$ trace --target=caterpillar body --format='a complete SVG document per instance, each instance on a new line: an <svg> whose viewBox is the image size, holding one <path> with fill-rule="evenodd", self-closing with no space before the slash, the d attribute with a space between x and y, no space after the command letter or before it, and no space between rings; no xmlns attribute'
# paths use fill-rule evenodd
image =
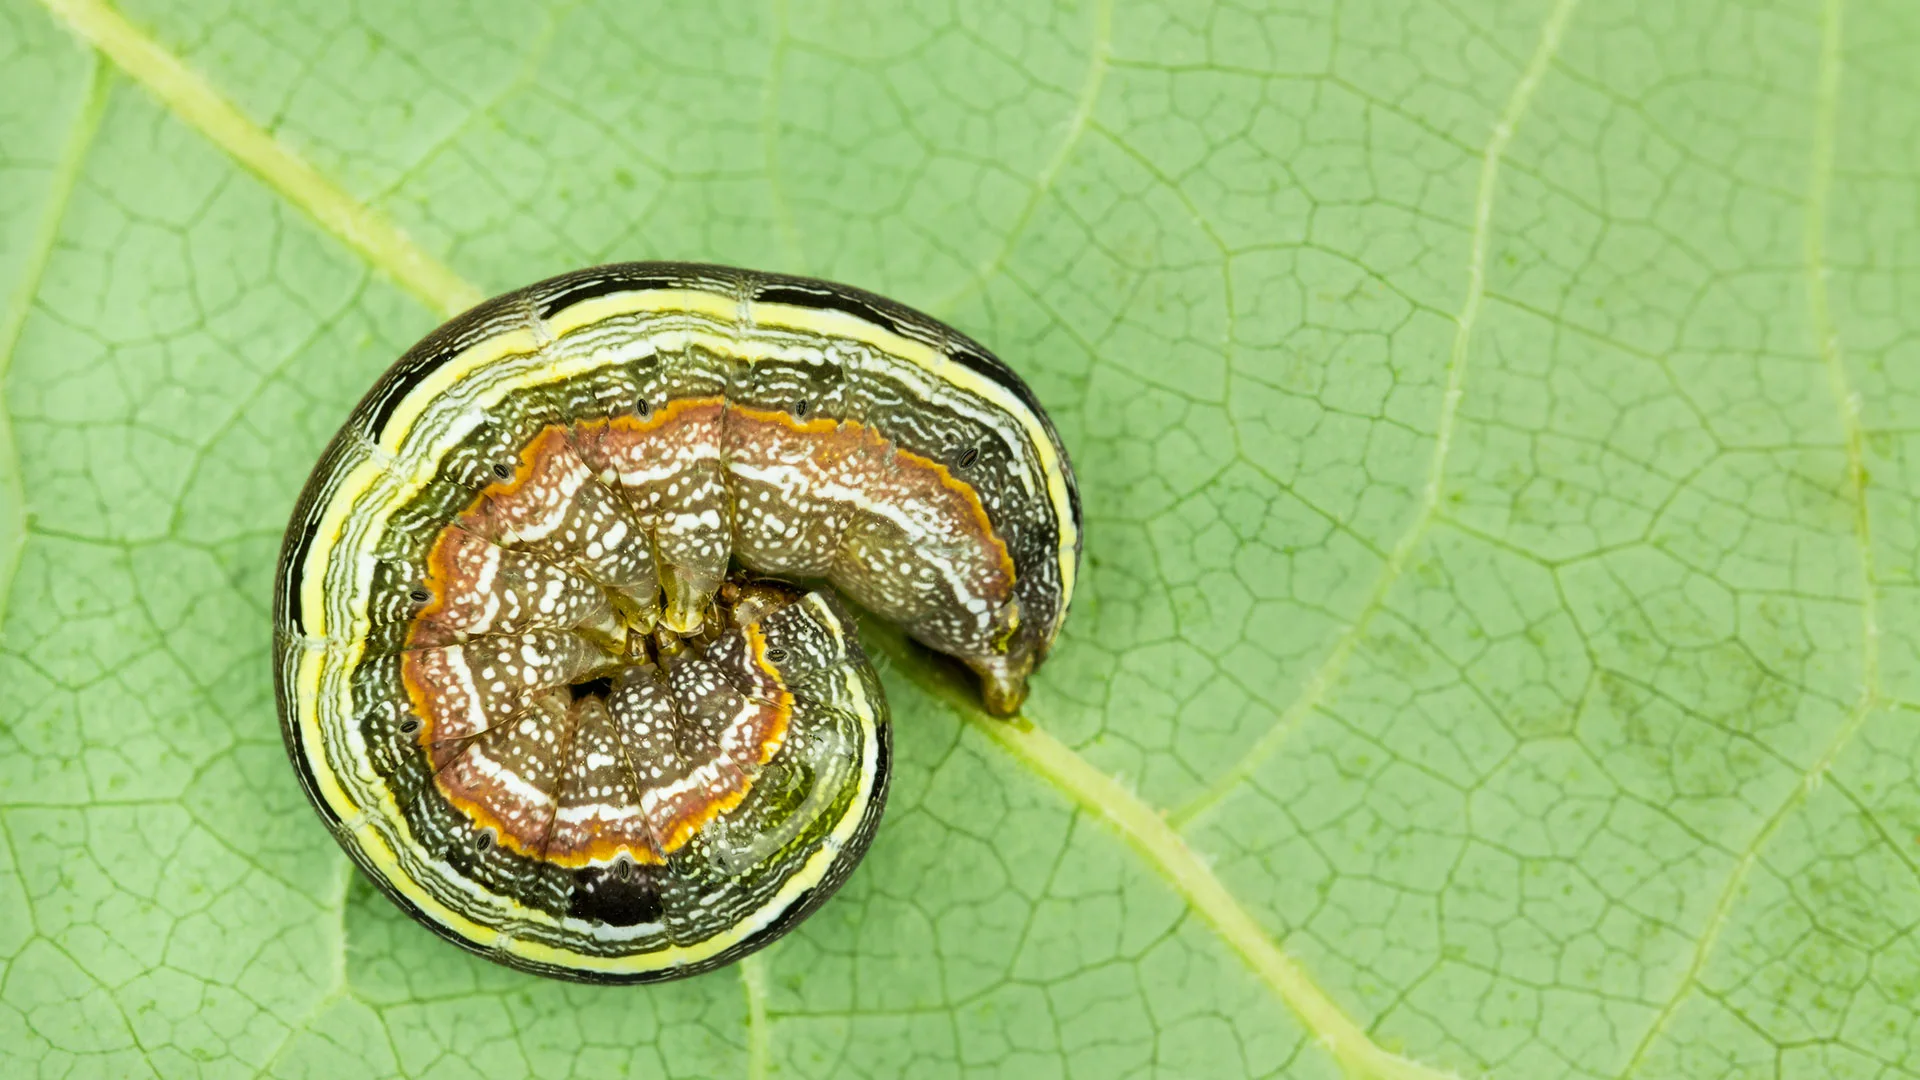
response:
<svg viewBox="0 0 1920 1080"><path fill-rule="evenodd" d="M1030 390L984 348L939 322L875 295L828 283L703 265L638 263L583 270L498 297L449 322L408 352L367 394L317 464L290 522L276 584L277 689L288 751L310 797L350 855L405 909L443 935L505 963L565 977L624 982L676 977L726 962L784 932L846 878L878 823L889 767L886 704L847 615L822 582L976 672L989 710L1012 713L1058 632L1073 592L1080 547L1079 497L1064 448Z"/></svg>

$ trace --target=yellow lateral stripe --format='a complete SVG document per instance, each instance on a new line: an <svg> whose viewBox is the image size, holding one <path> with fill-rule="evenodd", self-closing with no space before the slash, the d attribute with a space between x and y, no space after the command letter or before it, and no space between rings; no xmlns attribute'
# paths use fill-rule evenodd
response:
<svg viewBox="0 0 1920 1080"><path fill-rule="evenodd" d="M325 800L337 819L344 821L351 820L360 813L360 807L339 782L334 770L325 757L325 744L318 707L318 689L326 663L325 653L320 650L309 650L301 657L296 674L296 686L303 691L295 696L302 752ZM310 683L314 689L310 694L304 690Z"/></svg>
<svg viewBox="0 0 1920 1080"><path fill-rule="evenodd" d="M563 338L577 331L598 325L613 317L644 313L678 313L702 315L724 324L736 324L741 316L740 303L736 298L702 289L690 288L644 288L611 293L574 303L546 318L545 323L554 339Z"/></svg>
<svg viewBox="0 0 1920 1080"><path fill-rule="evenodd" d="M407 393L394 409L382 431L370 433L379 440L380 448L397 457L405 440L421 417L475 370L511 358L531 358L542 352L543 343L530 327L499 331L469 346L455 357L435 370ZM598 363L580 368L579 374L597 367Z"/></svg>
<svg viewBox="0 0 1920 1080"><path fill-rule="evenodd" d="M40 0L51 14L82 38L101 51L177 116L191 125L327 231L360 253L370 265L389 271L403 288L437 311L462 311L484 298L477 289L417 246L384 216L365 207L240 112L208 82L101 0Z"/></svg>

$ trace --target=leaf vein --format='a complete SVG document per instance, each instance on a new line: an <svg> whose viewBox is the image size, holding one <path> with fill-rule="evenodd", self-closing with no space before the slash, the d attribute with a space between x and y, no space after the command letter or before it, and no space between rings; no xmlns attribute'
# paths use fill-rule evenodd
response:
<svg viewBox="0 0 1920 1080"><path fill-rule="evenodd" d="M1100 0L1095 9L1094 26L1085 75L1060 141L1033 181L1032 190L993 254L979 264L968 278L930 306L931 311L943 315L962 299L985 287L1004 265L1045 197L1051 192L1060 172L1082 140L1111 66L1111 49L1113 0Z"/></svg>
<svg viewBox="0 0 1920 1080"><path fill-rule="evenodd" d="M1700 985L1702 974L1760 856L1792 814L1804 805L1869 716L1880 707L1877 587L1873 555L1864 433L1858 394L1852 389L1829 305L1825 234L1833 172L1835 118L1840 90L1843 0L1825 0L1821 13L1821 40L1815 91L1816 105L1802 227L1808 313L1816 351L1825 369L1836 406L1847 460L1849 494L1853 503L1851 529L1858 551L1861 622L1861 668L1859 693L1832 736L1811 765L1735 859L1704 924L1686 968L1621 1071L1623 1080L1637 1072L1680 1008Z"/></svg>
<svg viewBox="0 0 1920 1080"><path fill-rule="evenodd" d="M359 201L246 116L200 74L101 0L40 0L52 16L105 55L177 117L194 128L277 193L432 309L449 315L466 309L483 298L482 292L418 246L387 218Z"/></svg>
<svg viewBox="0 0 1920 1080"><path fill-rule="evenodd" d="M747 1060L746 1074L749 1080L767 1080L772 1070L769 1019L767 1008L767 975L764 956L756 953L743 958L738 965L746 1007Z"/></svg>
<svg viewBox="0 0 1920 1080"><path fill-rule="evenodd" d="M1173 826L1179 829L1209 811L1247 779L1290 738L1338 682L1374 618L1385 606L1390 592L1412 562L1414 554L1440 512L1447 463L1464 388L1468 353L1485 294L1485 268L1491 241L1494 204L1504 153L1553 61L1578 0L1559 0L1541 29L1536 47L1509 97L1483 153L1475 202L1465 298L1458 314L1426 481L1411 524L1394 544L1363 605L1271 728L1219 778L1172 815Z"/></svg>
<svg viewBox="0 0 1920 1080"><path fill-rule="evenodd" d="M45 210L38 229L30 244L18 286L0 317L0 620L5 620L12 584L24 555L29 529L21 462L5 388L14 354L56 243L69 202L100 126L110 92L111 70L93 53L91 76L72 131L50 178Z"/></svg>

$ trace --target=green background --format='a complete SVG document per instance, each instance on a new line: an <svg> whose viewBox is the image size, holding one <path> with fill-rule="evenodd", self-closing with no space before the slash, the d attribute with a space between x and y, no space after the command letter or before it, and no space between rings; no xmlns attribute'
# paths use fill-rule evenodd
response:
<svg viewBox="0 0 1920 1080"><path fill-rule="evenodd" d="M1920 7L1904 0L1132 2L1050 8L1027 0L344 4L333 0L127 0L122 24L90 0L0 1L0 1073L8 1077L896 1077L1891 1077L1920 1075L1920 661ZM658 988L571 987L499 969L432 939L357 879L304 803L281 752L270 685L268 595L281 527L316 452L376 373L465 299L601 260L704 259L844 279L930 310L989 344L1030 380L1075 456L1087 513L1084 587L1019 728L995 728L914 652L879 634L901 765L875 848L842 896L753 964Z"/></svg>

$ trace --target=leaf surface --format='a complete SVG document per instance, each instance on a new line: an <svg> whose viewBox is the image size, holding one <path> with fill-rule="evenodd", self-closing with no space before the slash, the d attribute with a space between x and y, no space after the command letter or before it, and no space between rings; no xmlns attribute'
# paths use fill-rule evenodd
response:
<svg viewBox="0 0 1920 1080"><path fill-rule="evenodd" d="M0 1075L30 1077L1118 1076L1747 1078L1920 1076L1920 587L1920 186L1920 13L1898 0L1303 4L430 3L0 0ZM434 940L358 879L309 811L280 750L267 658L269 589L282 525L310 465L366 385L411 342L472 299L580 265L629 258L696 258L848 280L934 312L986 342L1028 377L1073 451L1088 515L1084 592L1019 724L987 721L951 674L877 627L901 763L875 848L840 898L750 964L652 989L571 987L499 969Z"/></svg>

